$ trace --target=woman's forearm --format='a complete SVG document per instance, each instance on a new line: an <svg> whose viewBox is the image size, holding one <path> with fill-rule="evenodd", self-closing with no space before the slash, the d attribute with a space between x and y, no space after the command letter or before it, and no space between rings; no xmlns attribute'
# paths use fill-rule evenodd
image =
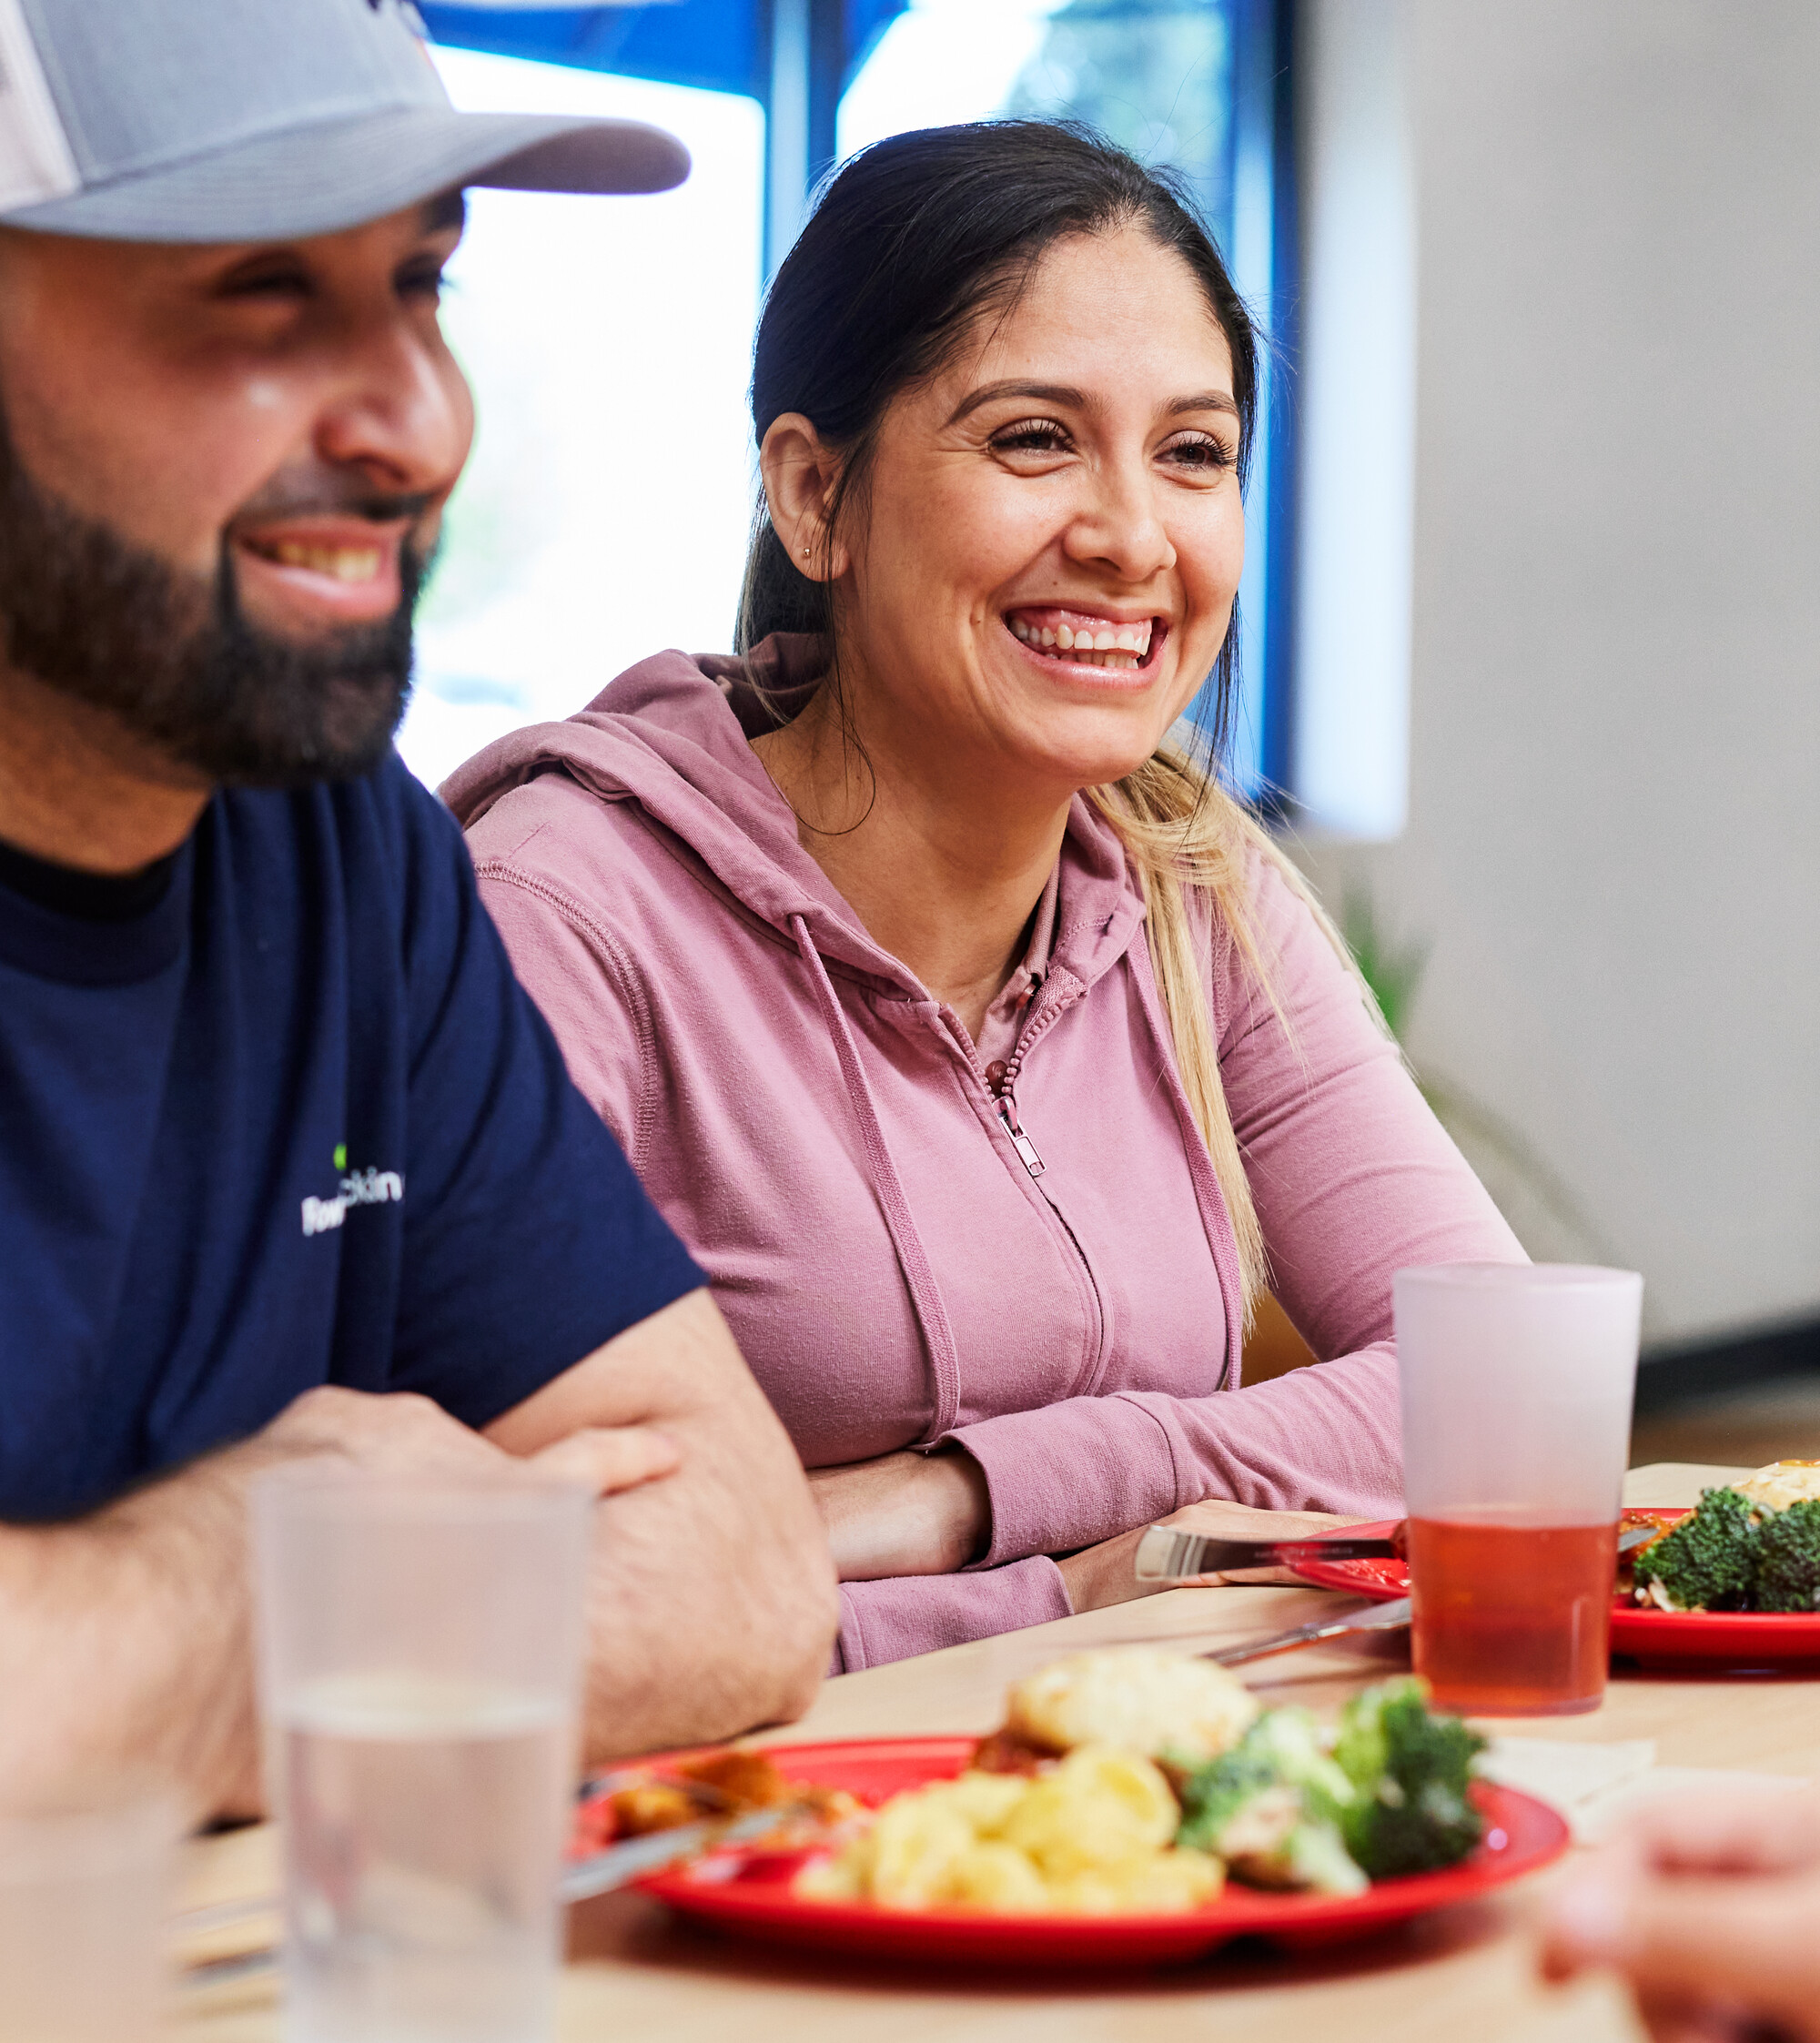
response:
<svg viewBox="0 0 1820 2043"><path fill-rule="evenodd" d="M1077 1399L960 1428L955 1437L983 1469L990 1492L993 1531L989 1564L1087 1548L1207 1498L1223 1498L1270 1511L1319 1511L1367 1519L1400 1512L1400 1462L1397 1381L1393 1356L1387 1344L1260 1385L1190 1399L1139 1391Z"/></svg>
<svg viewBox="0 0 1820 2043"><path fill-rule="evenodd" d="M952 1573L982 1556L991 1537L991 1503L986 1475L970 1455L955 1447L931 1454L905 1451L868 1461L810 1472L811 1492L822 1514L837 1572L844 1583Z"/></svg>

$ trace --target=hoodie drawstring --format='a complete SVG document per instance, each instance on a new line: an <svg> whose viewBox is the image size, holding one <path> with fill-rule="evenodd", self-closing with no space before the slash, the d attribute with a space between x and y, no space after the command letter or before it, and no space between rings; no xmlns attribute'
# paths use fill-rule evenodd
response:
<svg viewBox="0 0 1820 2043"><path fill-rule="evenodd" d="M959 1364L952 1330L928 1256L919 1237L885 1138L870 1089L843 1009L803 915L792 915L790 924L812 978L858 1125L873 1185L904 1274L929 1360L935 1384L935 1414L922 1443L938 1440L954 1427L959 1403Z"/></svg>
<svg viewBox="0 0 1820 2043"><path fill-rule="evenodd" d="M1220 1389L1239 1388L1244 1332L1243 1289L1236 1239L1225 1197L1177 1068L1172 1037L1161 1010L1152 974L1148 943L1140 933L1128 952L1141 1006L1157 1047L1182 1136L1190 1175L1222 1294L1227 1321L1228 1354Z"/></svg>

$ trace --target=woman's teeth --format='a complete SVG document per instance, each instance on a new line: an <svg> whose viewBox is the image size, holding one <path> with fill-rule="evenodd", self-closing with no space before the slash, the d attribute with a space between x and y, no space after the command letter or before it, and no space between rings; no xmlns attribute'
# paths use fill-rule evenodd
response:
<svg viewBox="0 0 1820 2043"><path fill-rule="evenodd" d="M1138 624L1075 629L1063 622L1052 628L1033 625L1021 617L1007 619L1011 632L1036 652L1077 663L1129 670L1141 666L1147 659L1153 630L1149 620Z"/></svg>

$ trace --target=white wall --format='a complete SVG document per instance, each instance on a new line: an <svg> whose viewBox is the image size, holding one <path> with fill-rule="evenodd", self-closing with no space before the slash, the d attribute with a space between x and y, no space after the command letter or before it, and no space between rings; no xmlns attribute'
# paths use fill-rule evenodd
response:
<svg viewBox="0 0 1820 2043"><path fill-rule="evenodd" d="M1820 7L1803 0L1403 0L1419 199L1419 369L1410 805L1403 838L1385 847L1312 847L1309 863L1331 898L1364 883L1392 926L1433 946L1410 1037L1417 1064L1461 1083L1527 1136L1594 1219L1607 1249L1646 1273L1650 1335L1675 1340L1820 1310ZM1538 1208L1528 1230L1544 1253L1568 1245Z"/></svg>

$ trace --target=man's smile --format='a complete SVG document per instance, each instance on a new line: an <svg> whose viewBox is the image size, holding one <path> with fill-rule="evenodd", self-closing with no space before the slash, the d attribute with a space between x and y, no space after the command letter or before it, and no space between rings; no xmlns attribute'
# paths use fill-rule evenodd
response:
<svg viewBox="0 0 1820 2043"><path fill-rule="evenodd" d="M267 624L308 633L320 629L383 622L394 613L402 599L401 549L414 524L407 517L380 521L348 515L312 515L237 527L230 533L240 596L249 613Z"/></svg>

